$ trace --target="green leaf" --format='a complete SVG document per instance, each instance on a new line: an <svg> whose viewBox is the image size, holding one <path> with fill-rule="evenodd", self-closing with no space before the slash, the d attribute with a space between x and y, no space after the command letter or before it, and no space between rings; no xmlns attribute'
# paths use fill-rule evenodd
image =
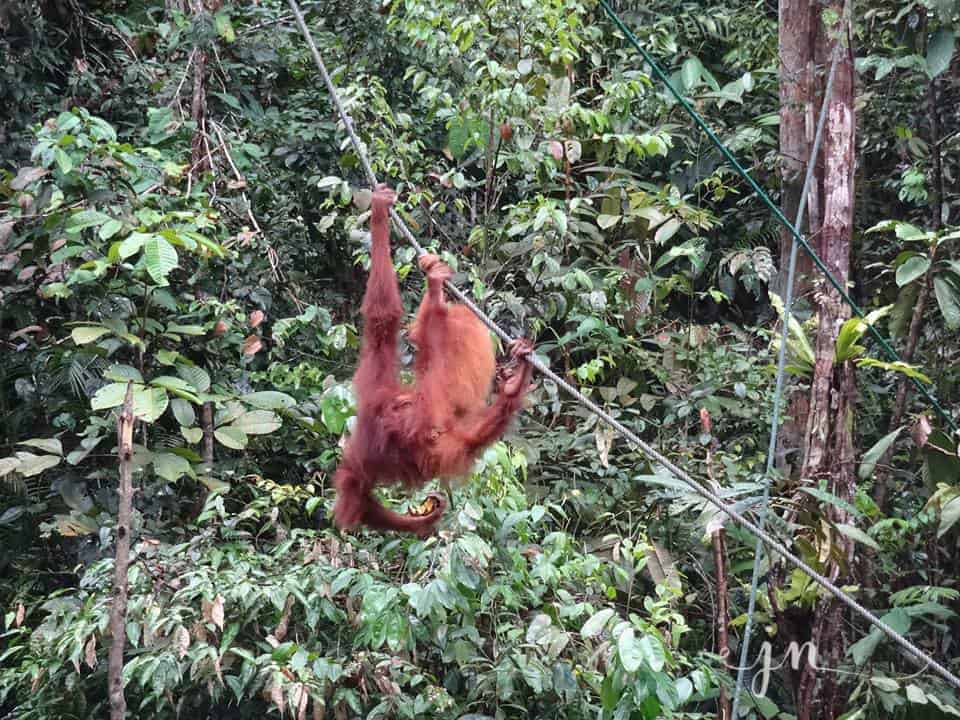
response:
<svg viewBox="0 0 960 720"><path fill-rule="evenodd" d="M685 90L689 90L696 86L700 81L703 68L702 64L698 58L691 57L684 61L681 70L681 80Z"/></svg>
<svg viewBox="0 0 960 720"><path fill-rule="evenodd" d="M166 328L166 332L176 334L192 336L201 336L205 334L205 331L203 327L199 325L182 325L174 323L170 323Z"/></svg>
<svg viewBox="0 0 960 720"><path fill-rule="evenodd" d="M220 10L214 17L214 23L217 34L227 42L230 43L234 42L236 38L229 14L224 10Z"/></svg>
<svg viewBox="0 0 960 720"><path fill-rule="evenodd" d="M173 482L177 480L182 476L191 474L192 470L191 464L185 459L171 452L159 452L154 454L153 459L154 470L157 475L168 482Z"/></svg>
<svg viewBox="0 0 960 720"><path fill-rule="evenodd" d="M940 510L940 521L937 534L938 538L942 537L945 534L960 520L960 497L956 497L946 503Z"/></svg>
<svg viewBox="0 0 960 720"><path fill-rule="evenodd" d="M952 30L945 28L940 28L933 35L928 45L926 59L927 73L931 79L936 78L949 68L955 47L955 35Z"/></svg>
<svg viewBox="0 0 960 720"><path fill-rule="evenodd" d="M201 428L197 427L191 427L181 426L180 430L181 434L187 442L194 444L198 443L202 440L203 432Z"/></svg>
<svg viewBox="0 0 960 720"><path fill-rule="evenodd" d="M58 147L54 149L54 157L60 171L64 174L70 173L73 168L73 162L69 155L61 148Z"/></svg>
<svg viewBox="0 0 960 720"><path fill-rule="evenodd" d="M138 253L143 247L145 241L153 236L147 233L134 232L125 238L121 243L118 250L119 254L122 259L126 259Z"/></svg>
<svg viewBox="0 0 960 720"><path fill-rule="evenodd" d="M954 330L960 329L960 298L955 287L947 278L937 275L933 280L935 295L945 323L949 329Z"/></svg>
<svg viewBox="0 0 960 720"><path fill-rule="evenodd" d="M597 612L586 621L580 632L583 637L587 638L596 636L603 630L607 623L614 614L613 608L604 608Z"/></svg>
<svg viewBox="0 0 960 720"><path fill-rule="evenodd" d="M911 684L906 687L906 695L908 702L925 705L928 701L924 692L921 688L913 684Z"/></svg>
<svg viewBox="0 0 960 720"><path fill-rule="evenodd" d="M209 375L205 370L196 366L179 363L176 366L176 371L179 375L190 383L198 392L203 393L207 392L210 388L211 382Z"/></svg>
<svg viewBox="0 0 960 720"><path fill-rule="evenodd" d="M152 235L144 243L144 255L147 271L156 284L163 286L167 285L167 277L178 265L178 258L175 248L162 235Z"/></svg>
<svg viewBox="0 0 960 720"><path fill-rule="evenodd" d="M668 263L675 258L681 256L690 256L700 252L702 248L695 246L692 240L686 242L679 246L672 248L663 256L658 260L657 265L658 268ZM656 243L662 244L668 241L679 230L682 225L681 221L676 218L670 218L657 229L655 233L654 239Z"/></svg>
<svg viewBox="0 0 960 720"><path fill-rule="evenodd" d="M881 549L878 543L864 531L852 525L842 523L838 523L835 527L840 533L877 551Z"/></svg>
<svg viewBox="0 0 960 720"><path fill-rule="evenodd" d="M166 390L162 388L148 388L141 386L135 386L133 394L133 410L134 416L146 422L151 423L158 419L168 407L169 399Z"/></svg>
<svg viewBox="0 0 960 720"><path fill-rule="evenodd" d="M872 358L862 358L856 361L858 366L869 367L875 367L890 372L898 373L918 380L929 385L932 382L930 378L918 369L916 366L910 365L901 361L887 362Z"/></svg>
<svg viewBox="0 0 960 720"><path fill-rule="evenodd" d="M258 408L268 410L288 409L296 406L296 400L292 397L284 393L276 391L260 391L247 394L238 398L243 402Z"/></svg>
<svg viewBox="0 0 960 720"><path fill-rule="evenodd" d="M241 429L230 426L215 429L215 437L220 443L229 448L236 450L242 450L247 446L248 440L247 436Z"/></svg>
<svg viewBox="0 0 960 720"><path fill-rule="evenodd" d="M338 176L326 176L317 182L316 187L321 190L339 186L344 181Z"/></svg>
<svg viewBox="0 0 960 720"><path fill-rule="evenodd" d="M72 214L67 221L65 227L65 231L69 234L77 234L89 227L99 226L111 220L110 216L95 210L88 209Z"/></svg>
<svg viewBox="0 0 960 720"><path fill-rule="evenodd" d="M196 414L193 405L187 400L178 397L171 399L171 408L175 418L181 426L189 427L194 425L196 421Z"/></svg>
<svg viewBox="0 0 960 720"><path fill-rule="evenodd" d="M643 664L644 658L643 653L635 636L633 628L628 627L619 636L617 645L619 658L625 670L629 673L637 672Z"/></svg>
<svg viewBox="0 0 960 720"><path fill-rule="evenodd" d="M880 676L875 676L871 678L871 683L881 691L895 693L900 689L899 683L892 678Z"/></svg>
<svg viewBox="0 0 960 720"><path fill-rule="evenodd" d="M448 130L447 144L453 157L458 160L462 159L465 153L467 144L470 138L469 129L469 124L462 118L457 117L453 119Z"/></svg>
<svg viewBox="0 0 960 720"><path fill-rule="evenodd" d="M924 275L931 264L929 258L920 254L912 256L908 259L897 268L896 275L896 282L899 287L906 285Z"/></svg>
<svg viewBox="0 0 960 720"><path fill-rule="evenodd" d="M179 390L193 393L197 392L196 388L191 385L188 381L177 377L164 375L153 378L150 382L151 385L164 388L171 390Z"/></svg>
<svg viewBox="0 0 960 720"><path fill-rule="evenodd" d="M104 378L106 379L124 383L129 380L138 383L142 383L143 379L141 373L135 368L129 365L115 364L110 366L104 374Z"/></svg>
<svg viewBox="0 0 960 720"><path fill-rule="evenodd" d="M247 435L263 435L271 433L283 426L280 418L273 412L266 410L253 410L245 413L234 421L230 426L240 430Z"/></svg>
<svg viewBox="0 0 960 720"><path fill-rule="evenodd" d="M3 458L0 458L0 478L15 470L19 467L20 461L14 457L7 457Z"/></svg>
<svg viewBox="0 0 960 720"><path fill-rule="evenodd" d="M835 344L835 358L838 363L854 358L866 351L863 346L856 344L879 319L893 311L894 305L887 305L868 313L864 319L856 317L851 318L843 324Z"/></svg>
<svg viewBox="0 0 960 720"><path fill-rule="evenodd" d="M53 455L36 455L32 453L21 451L17 451L15 455L18 465L16 470L25 477L29 477L37 475L50 468L54 467L59 464L61 458Z"/></svg>
<svg viewBox="0 0 960 720"><path fill-rule="evenodd" d="M815 498L825 505L833 505L855 517L861 517L862 513L853 505L834 494L820 488L805 486L801 486L799 490Z"/></svg>
<svg viewBox="0 0 960 720"><path fill-rule="evenodd" d="M925 239L928 234L919 228L909 223L903 222L895 222L894 226L895 234L899 239L910 240Z"/></svg>
<svg viewBox="0 0 960 720"><path fill-rule="evenodd" d="M103 435L98 437L87 437L82 439L80 446L76 448L67 455L67 462L72 465L77 465L85 459L105 438Z"/></svg>
<svg viewBox="0 0 960 720"><path fill-rule="evenodd" d="M99 236L101 240L108 240L119 232L122 228L122 221L115 219L111 219L102 225L99 232Z"/></svg>
<svg viewBox="0 0 960 720"><path fill-rule="evenodd" d="M865 664L872 656L876 649L886 636L879 628L873 627L868 634L848 648L848 654L853 658L855 665L859 667ZM882 622L898 633L905 634L909 631L912 621L910 617L904 609L898 607L880 618Z"/></svg>
<svg viewBox="0 0 960 720"><path fill-rule="evenodd" d="M895 441L903 429L902 425L892 432L883 437L864 453L858 472L858 476L862 481L872 477L876 464L887 450Z"/></svg>
<svg viewBox="0 0 960 720"><path fill-rule="evenodd" d="M644 635L638 642L638 646L647 665L655 672L660 672L663 668L666 662L666 657L662 646L658 640L650 635Z"/></svg>
<svg viewBox="0 0 960 720"><path fill-rule="evenodd" d="M17 442L18 445L22 445L34 447L50 454L63 456L63 450L61 440L54 438L36 438Z"/></svg>
<svg viewBox="0 0 960 720"><path fill-rule="evenodd" d="M82 345L91 343L103 336L111 332L108 328L101 326L82 326L72 329L71 336L76 345Z"/></svg>
<svg viewBox="0 0 960 720"><path fill-rule="evenodd" d="M94 410L103 410L122 405L125 398L127 383L113 383L100 388L94 395L91 400L91 408Z"/></svg>
<svg viewBox="0 0 960 720"><path fill-rule="evenodd" d="M597 225L602 229L608 229L614 226L621 221L622 217L621 215L600 214L597 218Z"/></svg>

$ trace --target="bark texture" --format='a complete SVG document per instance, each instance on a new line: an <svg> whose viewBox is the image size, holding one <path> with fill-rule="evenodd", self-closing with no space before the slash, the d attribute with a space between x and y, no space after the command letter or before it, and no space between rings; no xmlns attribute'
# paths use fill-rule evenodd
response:
<svg viewBox="0 0 960 720"><path fill-rule="evenodd" d="M124 664L125 629L128 599L128 575L130 552L130 531L133 493L132 480L133 433L134 427L132 384L129 384L118 422L118 454L119 468L118 515L115 536L116 547L113 598L109 621L111 641L108 657L108 694L111 720L124 720L126 713L126 703L122 676Z"/></svg>
<svg viewBox="0 0 960 720"><path fill-rule="evenodd" d="M853 424L856 389L854 367L850 362L835 363L835 347L839 331L852 312L826 280L819 280L813 297L819 323L814 344L815 364L811 383L800 482L815 486L825 481L828 490L840 499L852 502L855 491ZM822 225L813 245L833 276L843 283L848 282L853 225L855 145L854 84L852 40L845 20L840 28L818 25L817 54L825 66L838 43L842 43L831 97L827 99L827 119L823 141L821 193ZM798 720L835 719L844 704L836 673L818 671L808 663L802 667L796 691ZM840 604L832 598L819 600L813 612L811 641L817 647L821 667L837 667L846 650ZM825 574L841 585L853 562L853 544L848 538L832 531L827 523L820 523L816 535ZM822 516L836 524L851 522L846 511L836 505L816 508L812 516ZM833 2L828 5L839 17L843 16L843 3Z"/></svg>

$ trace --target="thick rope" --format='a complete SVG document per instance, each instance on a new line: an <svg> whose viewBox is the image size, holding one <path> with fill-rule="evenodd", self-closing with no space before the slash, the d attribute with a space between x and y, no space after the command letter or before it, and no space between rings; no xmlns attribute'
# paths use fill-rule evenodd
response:
<svg viewBox="0 0 960 720"><path fill-rule="evenodd" d="M741 164L714 131L681 93L676 90L661 67L641 45L636 37L611 8L606 0L598 0L605 12L630 43L650 66L655 76L664 83L669 91L736 171L748 184L779 223L788 231L843 300L859 318L865 319L865 313L854 301L793 223L788 220L781 210ZM931 406L948 426L955 432L960 432L960 427L951 415L938 402L923 383L915 377L909 377ZM868 330L889 358L895 362L903 362L896 351L872 323L866 323Z"/></svg>
<svg viewBox="0 0 960 720"><path fill-rule="evenodd" d="M766 544L769 548L806 574L829 593L880 630L922 664L932 668L953 686L960 691L960 678L880 619L827 578L816 571L765 530L726 503L718 494L694 480L691 476L555 373L532 353L528 359L532 366L623 436L649 458L655 461L730 518ZM287 0L327 87L331 100L340 116L371 185L376 186L376 177L367 159L363 145L355 133L350 119L340 101L337 89L328 74L298 5L296 0ZM510 343L513 339L451 283L446 282L447 289L501 339ZM414 238L398 214L392 211L391 217L401 233L415 248L420 255L425 251Z"/></svg>
<svg viewBox="0 0 960 720"><path fill-rule="evenodd" d="M767 458L764 479L762 503L758 512L758 523L764 528L769 505L770 490L780 423L780 416L786 373L786 352L794 295L794 287L798 254L798 243L791 241L780 343ZM842 46L838 43L834 51L825 88L814 139L809 156L794 225L799 228L802 224L809 190L811 186L826 119L828 104L831 99L835 74ZM746 620L741 646L731 717L736 720L747 666L763 552L763 543L757 538Z"/></svg>

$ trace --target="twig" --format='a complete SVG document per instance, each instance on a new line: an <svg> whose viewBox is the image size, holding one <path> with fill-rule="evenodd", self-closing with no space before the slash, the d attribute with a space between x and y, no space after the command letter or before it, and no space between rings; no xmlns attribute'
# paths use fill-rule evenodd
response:
<svg viewBox="0 0 960 720"><path fill-rule="evenodd" d="M174 101L179 105L180 92L190 71L197 50L195 47L190 53L187 63L184 69L183 75L173 95L169 104L173 104Z"/></svg>
<svg viewBox="0 0 960 720"><path fill-rule="evenodd" d="M246 181L238 169L233 159L219 124L211 121L211 125L220 141L220 146L241 188L246 186ZM266 243L267 254L274 280L280 282L283 278L279 265L279 257L271 243ZM253 213L252 204L245 190L241 189L241 197L244 203L247 214L257 235L265 236Z"/></svg>

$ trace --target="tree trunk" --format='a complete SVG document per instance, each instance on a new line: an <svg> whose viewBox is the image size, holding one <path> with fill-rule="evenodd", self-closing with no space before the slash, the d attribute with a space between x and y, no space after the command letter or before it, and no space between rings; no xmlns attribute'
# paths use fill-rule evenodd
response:
<svg viewBox="0 0 960 720"><path fill-rule="evenodd" d="M816 18L811 0L781 0L779 8L780 102L779 142L780 146L781 207L786 217L792 221L796 218L805 172L815 133L817 108L815 86L814 55ZM789 400L779 436L776 466L786 477L791 475L788 458L801 447L808 408L805 394L796 391ZM813 265L808 256L802 252L797 257L797 271L793 297L800 298L809 293ZM781 233L779 295L786 296L787 270L793 237L785 228ZM808 195L807 214L811 235L819 229L818 175L815 175Z"/></svg>
<svg viewBox="0 0 960 720"><path fill-rule="evenodd" d="M718 654L725 663L730 654L728 630L730 621L729 612L727 562L725 531L722 525L710 531L715 564L717 601L715 618L716 636L716 648ZM712 435L712 422L707 408L701 408L699 412L702 433L712 437L706 449L706 470L711 489L718 494L721 490L715 479L713 469L713 454L717 441ZM719 691L717 720L731 720L731 701L722 685Z"/></svg>
<svg viewBox="0 0 960 720"><path fill-rule="evenodd" d="M807 162L813 141L816 121L813 87L814 44L811 29L814 18L810 0L781 0L779 9L780 101L780 120L779 131L780 153L781 207L786 217L792 221L796 216ZM781 273L779 293L785 295L786 270L793 238L789 231L784 228L781 232ZM797 262L798 286L808 287L812 261L802 253Z"/></svg>
<svg viewBox="0 0 960 720"><path fill-rule="evenodd" d="M125 398L118 422L118 456L119 468L118 513L115 542L116 546L114 581L114 597L110 612L109 622L111 634L111 644L108 657L108 692L111 720L125 720L126 704L122 676L124 664L125 631L128 597L127 585L130 550L130 530L133 492L132 481L132 447L134 426L132 384L128 384Z"/></svg>
<svg viewBox="0 0 960 720"><path fill-rule="evenodd" d="M717 652L725 661L730 655L728 632L729 621L728 586L726 568L726 551L725 532L722 527L712 532L712 542L716 572L716 585L717 601L716 616ZM724 687L721 686L718 698L718 720L731 720L731 702Z"/></svg>
<svg viewBox="0 0 960 720"><path fill-rule="evenodd" d="M852 503L855 491L853 423L856 390L854 367L848 362L838 365L834 361L835 344L841 327L851 314L850 309L825 281L820 281L815 297L818 324L815 342L815 363L809 398L810 405L805 435L801 482L815 485L825 479L829 491L841 499ZM814 245L830 272L843 284L849 279L853 218L854 141L855 131L853 56L848 21L843 17L841 27L828 27L819 22L821 58L832 57L837 42L844 44L838 59L832 97L827 99L827 121L822 153L823 162L822 193L823 223ZM835 718L842 705L837 675L828 672L817 678L816 669L807 663L802 669L797 693L797 715L799 720ZM831 598L818 601L812 620L812 639L824 666L835 667L846 651L839 603ZM817 540L831 550L824 572L835 582L852 564L853 546L850 540L821 526ZM850 522L847 512L833 504L819 510L825 517L835 523ZM830 2L829 7L842 17L842 2Z"/></svg>

